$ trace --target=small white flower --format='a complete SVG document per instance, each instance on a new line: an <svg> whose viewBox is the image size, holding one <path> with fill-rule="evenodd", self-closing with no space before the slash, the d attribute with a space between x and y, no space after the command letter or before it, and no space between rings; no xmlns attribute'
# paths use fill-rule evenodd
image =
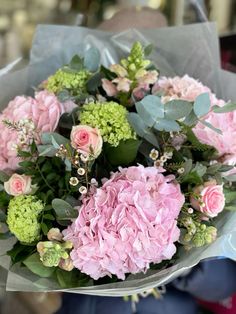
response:
<svg viewBox="0 0 236 314"><path fill-rule="evenodd" d="M89 158L89 156L87 155L81 154L80 157L81 161L85 163L88 162Z"/></svg>
<svg viewBox="0 0 236 314"><path fill-rule="evenodd" d="M189 207L191 208L188 208L188 213L191 214L194 212L193 208Z"/></svg>
<svg viewBox="0 0 236 314"><path fill-rule="evenodd" d="M87 192L87 188L85 186L81 186L79 189L79 192L82 194L86 194Z"/></svg>
<svg viewBox="0 0 236 314"><path fill-rule="evenodd" d="M77 177L71 177L69 181L70 185L74 186L78 185L79 181Z"/></svg>
<svg viewBox="0 0 236 314"><path fill-rule="evenodd" d="M160 161L164 163L167 161L167 157L164 155L160 157Z"/></svg>
<svg viewBox="0 0 236 314"><path fill-rule="evenodd" d="M154 162L154 166L158 168L159 167L163 167L164 163L162 161L158 160L157 160Z"/></svg>
<svg viewBox="0 0 236 314"><path fill-rule="evenodd" d="M78 168L77 173L79 174L77 175L83 176L85 173L85 169L83 168Z"/></svg>
<svg viewBox="0 0 236 314"><path fill-rule="evenodd" d="M94 178L92 178L90 182L91 182L92 185L97 186L98 184L97 180Z"/></svg>
<svg viewBox="0 0 236 314"><path fill-rule="evenodd" d="M149 155L150 158L155 161L155 159L156 161L159 155L159 153L156 149L152 149Z"/></svg>
<svg viewBox="0 0 236 314"><path fill-rule="evenodd" d="M180 168L176 171L180 174L183 174L185 170L182 166L181 168Z"/></svg>

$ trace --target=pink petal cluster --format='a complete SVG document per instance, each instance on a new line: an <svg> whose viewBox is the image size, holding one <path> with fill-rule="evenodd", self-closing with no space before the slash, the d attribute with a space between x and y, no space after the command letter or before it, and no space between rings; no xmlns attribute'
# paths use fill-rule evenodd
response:
<svg viewBox="0 0 236 314"><path fill-rule="evenodd" d="M74 248L71 253L71 258L75 267L95 279L114 274L121 279L125 279L125 273L135 274L139 272L145 272L149 267L150 263L159 263L163 260L170 260L176 251L175 243L179 238L180 232L177 226L177 219L184 201L184 197L181 192L179 184L175 183L173 175L165 176L154 167L144 167L141 165L122 169L118 172L112 174L111 178L103 182L103 186L99 188L89 197L83 199L83 204L79 210L79 217L63 232L64 239L72 241Z"/></svg>
<svg viewBox="0 0 236 314"><path fill-rule="evenodd" d="M66 112L70 112L74 108L75 104L72 102L68 102L64 104L60 103L54 94L47 91L41 91L35 94L35 98L22 96L18 96L13 99L3 111L0 115L0 170L7 171L16 169L19 161L14 147L17 142L17 132L10 129L3 124L2 120L9 120L12 122L18 122L24 119L31 119L39 133L47 132L51 132L55 130L58 124L60 116Z"/></svg>
<svg viewBox="0 0 236 314"><path fill-rule="evenodd" d="M152 91L155 95L155 93L160 91L164 92L162 99L164 103L174 99L180 99L188 101L195 101L196 97L203 93L209 92L212 103L216 102L216 98L215 96L208 87L203 85L202 83L187 75L185 75L182 77L177 76L172 78L166 77L161 77L158 81L154 86Z"/></svg>

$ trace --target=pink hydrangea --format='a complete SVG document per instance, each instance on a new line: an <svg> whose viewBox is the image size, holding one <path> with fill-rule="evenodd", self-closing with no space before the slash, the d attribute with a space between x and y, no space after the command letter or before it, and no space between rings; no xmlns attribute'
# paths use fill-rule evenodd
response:
<svg viewBox="0 0 236 314"><path fill-rule="evenodd" d="M54 94L50 93L47 91L41 91L35 94L35 98L22 96L18 96L13 99L3 111L0 115L0 170L7 171L16 169L19 161L17 157L16 149L14 147L17 143L17 134L15 131L11 130L2 123L3 120L9 120L12 122L18 122L23 119L28 119L32 120L36 128L40 133L45 132L51 132L55 130L58 124L60 116L66 112L70 112L74 108L75 104L72 102L68 102L64 104L60 103Z"/></svg>
<svg viewBox="0 0 236 314"><path fill-rule="evenodd" d="M83 204L79 209L79 216L64 232L64 239L72 241L74 248L71 253L74 266L84 273L89 275L96 280L107 275L115 275L121 279L125 279L125 274L130 273L134 274L146 271L151 263L159 263L163 260L170 260L176 251L175 242L179 239L180 233L176 221L184 201L184 197L180 190L180 186L174 180L174 175L165 176L154 167L146 167L140 166L126 168L112 174L111 178L103 182L103 186L96 189L92 195L83 199Z"/></svg>
<svg viewBox="0 0 236 314"><path fill-rule="evenodd" d="M202 83L195 79L187 75L185 75L182 77L177 76L172 78L166 77L161 77L158 81L154 86L152 91L154 94L159 91L165 92L162 98L164 103L174 99L180 99L188 101L194 101L200 94L208 92L210 94L211 102L215 104L216 98L215 96L208 87L203 85Z"/></svg>
<svg viewBox="0 0 236 314"><path fill-rule="evenodd" d="M207 116L206 121L213 125L215 127L221 130L222 134L219 134L207 127L200 123L199 122L193 130L195 134L202 143L210 145L216 148L218 152L219 157L223 157L222 161L228 164L234 164L233 160L236 160L236 140L235 142L236 134L236 111L231 112L218 114L211 111ZM226 104L221 100L217 101L217 105L221 106Z"/></svg>

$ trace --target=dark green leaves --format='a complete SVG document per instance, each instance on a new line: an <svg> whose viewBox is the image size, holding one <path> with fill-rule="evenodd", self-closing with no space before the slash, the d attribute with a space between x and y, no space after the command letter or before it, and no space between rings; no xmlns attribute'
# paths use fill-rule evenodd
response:
<svg viewBox="0 0 236 314"><path fill-rule="evenodd" d="M69 272L58 268L56 271L56 274L57 280L61 288L65 289L68 288L86 286L90 280L91 280L89 276L86 275L81 273L77 270L75 269Z"/></svg>
<svg viewBox="0 0 236 314"><path fill-rule="evenodd" d="M1 222L5 223L6 221L6 215L0 208L0 222Z"/></svg>
<svg viewBox="0 0 236 314"><path fill-rule="evenodd" d="M52 206L55 211L58 220L70 220L77 217L78 215L78 211L73 208L70 204L65 201L61 199L57 199L57 198L52 201Z"/></svg>
<svg viewBox="0 0 236 314"><path fill-rule="evenodd" d="M107 156L108 159L112 165L127 165L133 161L134 161L137 155L138 149L141 143L141 141L136 140L132 139L128 139L130 140L120 142L120 144L116 147L108 146L108 144L105 148L105 152Z"/></svg>
<svg viewBox="0 0 236 314"><path fill-rule="evenodd" d="M40 258L38 253L35 253L23 261L25 262L23 262L28 269L35 274L41 277L45 278L49 277L54 273L55 269L54 267L45 267L40 260Z"/></svg>
<svg viewBox="0 0 236 314"><path fill-rule="evenodd" d="M152 52L154 47L153 44L151 44L147 45L144 49L144 53L145 57L148 57Z"/></svg>
<svg viewBox="0 0 236 314"><path fill-rule="evenodd" d="M211 104L210 100L209 93L204 93L200 95L196 98L196 99L193 106L194 112L197 115L195 116L201 117L205 115L209 112Z"/></svg>

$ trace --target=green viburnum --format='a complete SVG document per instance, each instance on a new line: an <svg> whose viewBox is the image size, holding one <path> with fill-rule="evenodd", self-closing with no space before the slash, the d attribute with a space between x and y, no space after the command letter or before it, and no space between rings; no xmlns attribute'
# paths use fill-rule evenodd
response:
<svg viewBox="0 0 236 314"><path fill-rule="evenodd" d="M63 243L50 241L47 241L43 242L39 242L37 245L37 251L39 252L40 258L44 266L49 267L54 267L58 266L61 260L65 260L69 258L69 255L67 251L72 248L72 243L68 241Z"/></svg>
<svg viewBox="0 0 236 314"><path fill-rule="evenodd" d="M62 70L64 69L59 69L54 75L50 76L45 84L45 88L49 91L54 93L58 93L63 90L65 89L73 91L77 94L86 92L86 84L91 75L91 73L87 70L83 70L76 72L72 72Z"/></svg>
<svg viewBox="0 0 236 314"><path fill-rule="evenodd" d="M192 241L195 247L200 247L207 244L211 244L216 238L217 234L217 230L215 227L211 226L207 226L203 224L199 227L199 228L195 235L193 236Z"/></svg>
<svg viewBox="0 0 236 314"><path fill-rule="evenodd" d="M43 210L44 206L42 201L35 196L27 195L20 195L13 198L9 203L7 214L7 222L9 229L16 237L20 242L26 243L30 244L38 239L40 235L40 225L38 219L40 214Z"/></svg>
<svg viewBox="0 0 236 314"><path fill-rule="evenodd" d="M106 142L115 147L119 145L120 141L124 141L130 139L136 139L136 135L134 131L131 127L127 119L127 110L121 105L115 102L106 102L102 103L90 103L84 105L79 117L80 119L80 123L84 125L88 125L95 128L99 129L102 136L104 142Z"/></svg>

